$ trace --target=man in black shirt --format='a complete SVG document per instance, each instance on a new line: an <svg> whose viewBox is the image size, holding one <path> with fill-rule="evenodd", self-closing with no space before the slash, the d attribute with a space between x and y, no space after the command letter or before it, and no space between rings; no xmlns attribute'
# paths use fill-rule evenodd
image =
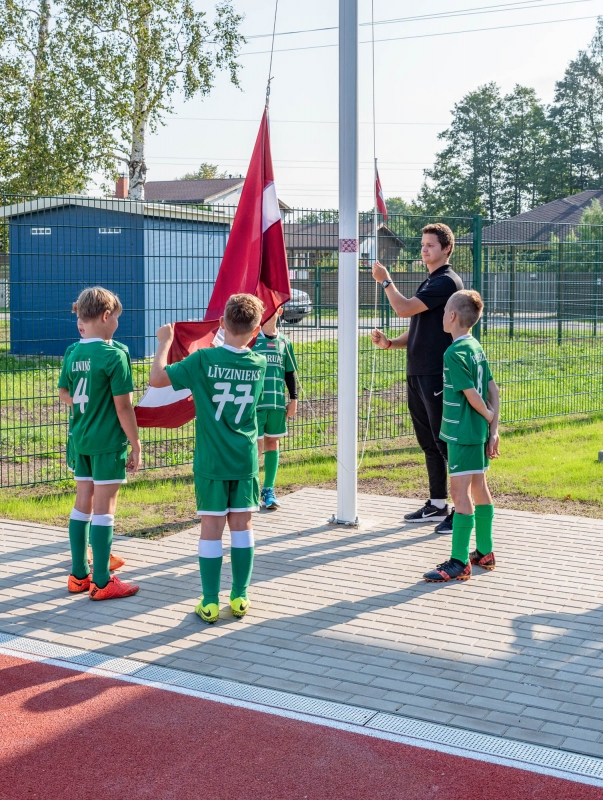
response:
<svg viewBox="0 0 603 800"><path fill-rule="evenodd" d="M429 480L430 498L420 510L404 516L406 522L418 523L430 520L440 523L435 530L442 533L452 533L452 515L447 504L448 491L447 480L447 450L445 442L439 439L443 408L443 354L452 342L451 336L443 331L443 314L446 303L450 296L463 288L463 283L448 262L454 247L454 236L449 227L439 222L422 228L422 259L429 272L428 278L421 284L414 297L407 299L395 287L386 268L377 261L373 266L373 276L384 288L391 306L398 317L411 319L409 329L397 338L389 339L376 328L372 334L372 343L383 349L407 349L407 401L417 440L425 455Z"/></svg>

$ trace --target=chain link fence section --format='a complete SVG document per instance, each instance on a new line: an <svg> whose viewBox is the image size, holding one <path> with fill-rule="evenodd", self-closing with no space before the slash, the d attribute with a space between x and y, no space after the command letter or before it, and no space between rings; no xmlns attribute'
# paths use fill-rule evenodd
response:
<svg viewBox="0 0 603 800"><path fill-rule="evenodd" d="M132 358L137 401L147 386L157 327L167 321L203 319L234 216L235 207L179 205L73 196L69 197L3 197L0 218L0 487L64 480L70 477L65 461L68 413L58 402L56 385L65 348L77 338L76 319L69 311L80 290L90 285L103 285L120 295L124 308L116 338L128 345ZM366 430L373 359L370 331L377 326L393 337L403 332L409 323L394 316L382 288L371 277L371 265L376 256L388 267L400 292L411 297L427 274L420 257L421 227L439 220L451 226L458 241L451 262L466 284L481 290L485 301L484 319L474 333L481 339L502 390L503 423L512 424L546 417L603 411L603 264L603 232L597 226L529 224L508 220L491 224L481 219L392 215L380 225L376 250L371 213L359 215L360 292L359 323L359 431ZM337 385L337 327L338 227L336 211L308 209L282 210L293 297L284 309L283 330L290 337L298 359L301 391L298 415L281 445L284 450L303 450L336 445ZM384 440L413 435L406 404L404 351L378 351L368 441ZM195 431L190 423L179 429L142 429L145 469L191 463Z"/></svg>

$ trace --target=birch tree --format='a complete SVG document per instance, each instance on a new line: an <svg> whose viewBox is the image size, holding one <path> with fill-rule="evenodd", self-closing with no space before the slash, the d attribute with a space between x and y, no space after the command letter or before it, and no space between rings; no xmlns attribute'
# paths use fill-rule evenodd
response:
<svg viewBox="0 0 603 800"><path fill-rule="evenodd" d="M195 10L191 0L67 0L72 18L85 19L98 42L110 55L103 65L97 58L106 85L110 86L113 100L111 109L120 143L115 156L127 164L129 175L129 198L143 199L147 172L146 155L147 135L158 127L172 110L172 101L176 92L181 92L186 100L198 95L207 95L213 87L217 70L227 70L233 84L239 85L237 54L243 39L239 32L242 17L236 13L228 0L217 5L213 21L209 22L207 12Z"/></svg>

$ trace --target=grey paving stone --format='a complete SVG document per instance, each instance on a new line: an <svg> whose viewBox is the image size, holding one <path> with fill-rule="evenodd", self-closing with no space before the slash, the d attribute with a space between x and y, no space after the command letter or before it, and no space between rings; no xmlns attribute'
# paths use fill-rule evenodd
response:
<svg viewBox="0 0 603 800"><path fill-rule="evenodd" d="M127 601L95 606L65 593L65 573L69 558L66 529L0 520L4 548L0 558L0 630L124 657L255 684L355 704L533 742L591 752L603 733L603 592L594 592L573 560L576 537L589 552L599 554L603 521L499 510L495 521L500 567L492 574L476 574L469 583L435 588L419 581L424 568L441 560L442 539L425 528L404 526L401 516L418 501L367 495L359 496L359 515L371 521L371 528L352 531L323 524L337 504L335 491L306 489L285 497L278 518L260 513L254 521L257 546L251 612L240 624L230 618L227 604L231 565L225 557L220 623L204 627L191 611L199 591L195 552L198 527L153 542L115 537L132 575L142 584L140 593ZM518 554L545 541L550 557L568 565L553 590Z"/></svg>

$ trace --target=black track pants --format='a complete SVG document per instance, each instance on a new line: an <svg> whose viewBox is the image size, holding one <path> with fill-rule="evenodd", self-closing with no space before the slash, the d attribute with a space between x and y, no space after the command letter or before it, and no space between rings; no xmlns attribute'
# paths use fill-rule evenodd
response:
<svg viewBox="0 0 603 800"><path fill-rule="evenodd" d="M425 455L429 482L430 498L437 499L444 499L448 497L447 478L447 448L446 443L439 439L443 407L443 375L407 376L407 397L409 410L418 442Z"/></svg>

